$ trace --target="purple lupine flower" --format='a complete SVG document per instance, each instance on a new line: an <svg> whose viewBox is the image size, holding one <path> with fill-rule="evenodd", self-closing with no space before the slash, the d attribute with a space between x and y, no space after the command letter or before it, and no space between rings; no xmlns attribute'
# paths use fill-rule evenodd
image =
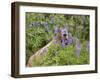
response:
<svg viewBox="0 0 100 80"><path fill-rule="evenodd" d="M89 54L90 51L90 45L89 40L86 45L86 47Z"/></svg>
<svg viewBox="0 0 100 80"><path fill-rule="evenodd" d="M49 29L48 22L41 22L41 24L45 29L45 30L49 35L50 30Z"/></svg>
<svg viewBox="0 0 100 80"><path fill-rule="evenodd" d="M72 33L68 33L68 44L74 43L73 42L73 38L71 34Z"/></svg>
<svg viewBox="0 0 100 80"><path fill-rule="evenodd" d="M40 22L34 22L30 24L29 23L29 28L35 27L39 27L41 25Z"/></svg>
<svg viewBox="0 0 100 80"><path fill-rule="evenodd" d="M70 44L74 41L73 40L72 38L68 38L68 44Z"/></svg>
<svg viewBox="0 0 100 80"><path fill-rule="evenodd" d="M80 57L81 49L81 45L79 40L77 38L76 43L76 54L78 58Z"/></svg>
<svg viewBox="0 0 100 80"><path fill-rule="evenodd" d="M48 32L50 32L49 27L47 22L44 22L43 24L46 30L46 32L50 33Z"/></svg>
<svg viewBox="0 0 100 80"><path fill-rule="evenodd" d="M43 26L48 26L48 23L46 22L42 23L45 25Z"/></svg>
<svg viewBox="0 0 100 80"><path fill-rule="evenodd" d="M54 30L54 34L56 34L60 32L60 30L57 26Z"/></svg>
<svg viewBox="0 0 100 80"><path fill-rule="evenodd" d="M51 23L55 23L55 19L54 16L51 16Z"/></svg>
<svg viewBox="0 0 100 80"><path fill-rule="evenodd" d="M40 22L35 22L35 27L39 27L41 25Z"/></svg>

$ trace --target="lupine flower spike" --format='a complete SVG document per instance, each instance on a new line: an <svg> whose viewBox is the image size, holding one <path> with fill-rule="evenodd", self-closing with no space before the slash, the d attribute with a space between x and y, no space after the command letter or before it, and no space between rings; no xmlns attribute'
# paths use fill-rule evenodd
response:
<svg viewBox="0 0 100 80"><path fill-rule="evenodd" d="M79 59L80 56L81 50L81 45L79 39L76 39L76 55Z"/></svg>
<svg viewBox="0 0 100 80"><path fill-rule="evenodd" d="M49 33L50 32L49 27L47 22L44 22L44 26L45 28L47 33Z"/></svg>

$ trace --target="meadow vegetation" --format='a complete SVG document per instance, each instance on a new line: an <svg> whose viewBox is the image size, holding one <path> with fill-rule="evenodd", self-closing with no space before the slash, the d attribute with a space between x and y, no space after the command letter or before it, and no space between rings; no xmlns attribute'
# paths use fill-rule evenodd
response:
<svg viewBox="0 0 100 80"><path fill-rule="evenodd" d="M87 15L76 15L58 14L40 13L26 12L26 65L29 58L29 57L36 53L36 51L37 51L43 47L51 41L54 36L54 32L55 28L62 28L67 27L69 33L72 35L73 39L73 43L66 46L60 46L58 43L56 46L53 44L49 47L48 52L44 57L38 59L33 61L33 65L36 66L53 66L70 65L74 65L89 64L89 32L89 16ZM75 44L74 41L74 39L77 39L78 41L79 42Z"/></svg>

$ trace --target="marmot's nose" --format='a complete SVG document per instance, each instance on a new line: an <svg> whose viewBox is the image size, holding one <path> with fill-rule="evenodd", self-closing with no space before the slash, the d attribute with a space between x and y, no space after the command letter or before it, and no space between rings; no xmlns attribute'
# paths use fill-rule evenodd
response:
<svg viewBox="0 0 100 80"><path fill-rule="evenodd" d="M66 34L63 34L63 36L66 36Z"/></svg>

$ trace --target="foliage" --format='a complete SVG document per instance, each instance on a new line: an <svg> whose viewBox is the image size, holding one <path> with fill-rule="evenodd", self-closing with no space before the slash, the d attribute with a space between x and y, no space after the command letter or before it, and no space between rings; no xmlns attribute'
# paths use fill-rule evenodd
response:
<svg viewBox="0 0 100 80"><path fill-rule="evenodd" d="M39 58L39 59L33 61L33 65L38 66L43 66L60 65L67 65L84 64L88 64L89 62L89 51L87 49L86 44L87 46L87 41L89 41L89 16L87 15L75 15L59 14L53 14L43 13L39 13L27 12L26 15L26 63L31 55L32 55L37 51L47 44L51 41L54 35L54 29L57 27L62 28L68 26L68 30L72 35L73 37L77 37L79 40L81 45L81 49L80 54L78 59L77 54L75 44L71 44L65 47L57 45L58 46L51 45L48 52L43 58Z"/></svg>

